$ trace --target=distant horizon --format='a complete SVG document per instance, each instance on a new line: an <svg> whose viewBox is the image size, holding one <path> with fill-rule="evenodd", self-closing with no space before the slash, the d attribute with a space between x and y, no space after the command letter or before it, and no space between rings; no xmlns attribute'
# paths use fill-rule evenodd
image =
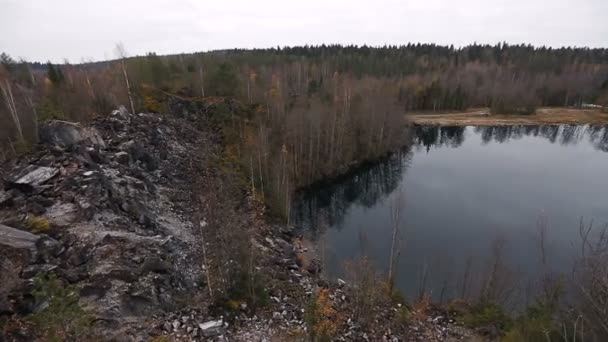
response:
<svg viewBox="0 0 608 342"><path fill-rule="evenodd" d="M130 58L141 57L145 57L148 53L153 53L159 56L163 56L186 55L227 51L245 51L268 50L282 48L317 47L326 46L355 47L360 48L365 46L369 48L376 49L387 47L403 47L409 45L431 45L448 48L452 47L457 50L473 46L489 46L494 47L500 44L505 44L509 46L529 46L535 49L545 48L554 50L569 49L608 50L608 44L605 46L585 46L581 45L561 46L537 45L529 43L516 43L506 42L486 43L474 42L462 45L450 44L443 44L431 42L422 42L408 41L410 42L395 44L380 44L376 45L366 44L321 43L317 44L302 44L275 46L257 47L242 47L222 48L207 50L201 50L186 52L181 52L159 53L158 51L152 50L136 54L132 53L125 44L125 48ZM16 61L18 61L23 58L26 62L34 64L36 63L45 64L49 62L60 65L65 64L66 58L63 58L58 61L54 61L49 59L39 60L32 60L11 54L7 51L0 50L0 53L6 53ZM113 53L110 58L97 60L82 58L78 61L66 59L71 65L114 61L119 58ZM114 50L116 44L114 44L111 50Z"/></svg>
<svg viewBox="0 0 608 342"><path fill-rule="evenodd" d="M436 0L377 0L373 2L358 0L311 0L301 4L272 0L226 0L221 2L209 3L192 0L95 1L58 0L51 2L32 0L0 0L2 7L0 14L0 49L16 58L22 57L27 60L61 62L66 59L73 63L91 59L97 61L114 59L114 44L121 41L131 55L141 55L153 51L161 55L214 51L238 48L247 49L283 46L315 45L330 42L345 45L351 44L376 46L401 44L405 42L423 42L443 45L466 46L475 42L492 45L501 42L530 44L536 46L605 48L608 44L608 22L604 19L608 10L608 1L602 0Z"/></svg>

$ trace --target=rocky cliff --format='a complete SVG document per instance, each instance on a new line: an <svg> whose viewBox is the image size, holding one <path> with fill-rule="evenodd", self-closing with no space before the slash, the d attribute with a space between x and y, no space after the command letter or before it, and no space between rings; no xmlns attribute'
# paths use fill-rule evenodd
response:
<svg viewBox="0 0 608 342"><path fill-rule="evenodd" d="M222 138L210 122L212 105L174 100L173 111L178 115L132 114L120 109L87 125L61 121L49 121L40 130L41 143L19 159L2 167L2 184L0 188L0 306L1 341L29 341L37 339L143 341L168 337L173 340L226 340L245 341L304 340L326 324L339 340L440 340L465 337L469 334L441 316L409 325L399 320L400 306L376 300L369 308L372 325L360 326L353 307L358 305L357 293L342 282L330 283L317 277L318 266L302 268L295 263L307 248L287 227L268 224L262 205L239 182L238 176L221 168Z"/></svg>

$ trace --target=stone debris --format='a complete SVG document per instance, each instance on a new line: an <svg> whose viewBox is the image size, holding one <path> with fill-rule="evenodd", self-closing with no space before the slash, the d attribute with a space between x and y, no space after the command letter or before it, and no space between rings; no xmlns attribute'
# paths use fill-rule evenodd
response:
<svg viewBox="0 0 608 342"><path fill-rule="evenodd" d="M0 245L5 248L26 249L30 250L35 251L36 243L40 238L40 237L31 233L21 230L20 230L0 224Z"/></svg>
<svg viewBox="0 0 608 342"><path fill-rule="evenodd" d="M38 166L34 165L29 165L18 173L14 178L14 182L13 180L12 183L19 184L34 186L38 186L46 182L54 177L59 173L59 169L51 167Z"/></svg>
<svg viewBox="0 0 608 342"><path fill-rule="evenodd" d="M199 324L198 326L202 334L207 337L210 337L219 335L223 333L223 321L221 320L214 320L216 321L211 321Z"/></svg>
<svg viewBox="0 0 608 342"><path fill-rule="evenodd" d="M105 149L105 143L98 131L92 127L84 127L77 123L58 120L52 120L41 127L40 132L40 140L44 143L64 148L70 147L79 143L84 143L87 145L97 145Z"/></svg>
<svg viewBox="0 0 608 342"><path fill-rule="evenodd" d="M9 203L12 198L12 194L8 192L0 190L0 207L1 207Z"/></svg>

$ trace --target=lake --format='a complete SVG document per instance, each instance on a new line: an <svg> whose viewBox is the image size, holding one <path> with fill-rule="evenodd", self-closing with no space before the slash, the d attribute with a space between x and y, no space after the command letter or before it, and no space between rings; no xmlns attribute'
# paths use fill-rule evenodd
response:
<svg viewBox="0 0 608 342"><path fill-rule="evenodd" d="M598 227L608 222L608 129L600 126L545 126L447 127L416 126L413 146L375 163L367 165L334 182L321 185L300 194L294 208L296 224L322 251L327 277L344 277L344 263L365 254L379 270L386 272L388 267L392 233L391 208L400 203L399 256L395 283L407 298L414 298L424 291L439 301L462 296L473 296L498 258L516 296L521 299L526 289L542 274L561 272L567 274L572 271L574 256L579 255L581 243L579 228L581 221Z"/></svg>

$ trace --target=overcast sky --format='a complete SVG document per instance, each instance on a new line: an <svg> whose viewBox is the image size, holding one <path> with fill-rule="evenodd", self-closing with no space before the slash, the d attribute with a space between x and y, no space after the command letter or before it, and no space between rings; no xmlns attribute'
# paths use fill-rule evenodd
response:
<svg viewBox="0 0 608 342"><path fill-rule="evenodd" d="M130 54L141 54L152 51L162 54L202 51L235 47L244 48L329 43L381 45L414 42L430 42L460 46L475 42L492 44L502 41L513 43L531 43L536 45L608 47L608 0L330 0L304 0L300 1L280 0L103 0L0 0L0 51L31 60L60 62L65 58L77 63L83 58L97 60L113 58L113 46L121 40Z"/></svg>

